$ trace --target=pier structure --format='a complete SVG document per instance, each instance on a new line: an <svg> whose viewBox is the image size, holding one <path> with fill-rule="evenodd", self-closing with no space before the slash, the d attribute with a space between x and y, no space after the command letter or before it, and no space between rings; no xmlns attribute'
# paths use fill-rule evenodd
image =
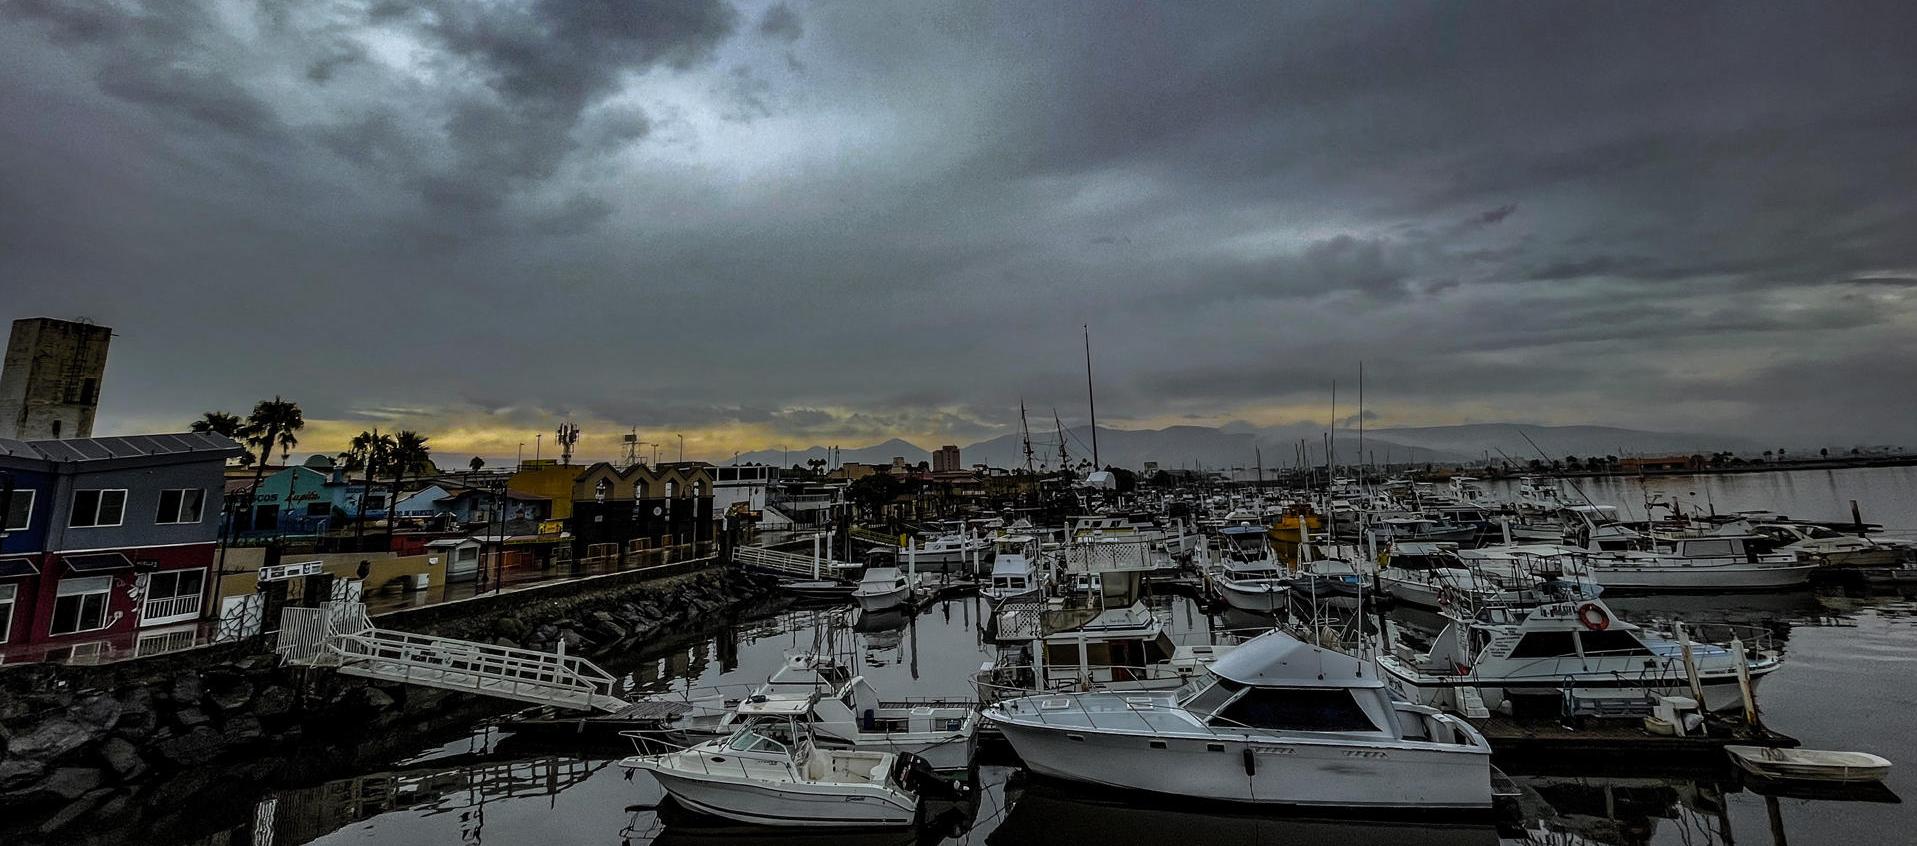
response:
<svg viewBox="0 0 1917 846"><path fill-rule="evenodd" d="M284 608L277 650L287 664L312 667L330 667L343 674L496 697L535 704L580 710L618 711L631 705L614 694L619 679L584 658L566 655L563 640L550 652L375 628L367 616L364 604L355 602L327 602L316 608Z"/></svg>

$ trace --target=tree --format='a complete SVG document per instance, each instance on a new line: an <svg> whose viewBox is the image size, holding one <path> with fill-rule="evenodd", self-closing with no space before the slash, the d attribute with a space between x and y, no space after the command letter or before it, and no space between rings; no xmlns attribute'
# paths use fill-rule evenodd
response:
<svg viewBox="0 0 1917 846"><path fill-rule="evenodd" d="M237 440L242 436L246 425L244 420L234 414L221 411L206 411L201 417L190 424L189 428L192 432L206 434L217 434Z"/></svg>
<svg viewBox="0 0 1917 846"><path fill-rule="evenodd" d="M469 462L469 466L472 472L477 473L484 467L485 463L482 457L474 456Z"/></svg>
<svg viewBox="0 0 1917 846"><path fill-rule="evenodd" d="M1829 452L1828 448L1820 448L1819 453L1821 458L1827 459L1829 456Z"/></svg>
<svg viewBox="0 0 1917 846"><path fill-rule="evenodd" d="M1581 469L1583 465L1581 460L1578 456L1572 455L1567 455L1563 461L1565 466L1569 469L1574 471Z"/></svg>
<svg viewBox="0 0 1917 846"><path fill-rule="evenodd" d="M867 514L876 515L880 513L885 505L892 503L904 489L904 483L888 474L875 473L856 480L847 487L847 496Z"/></svg>
<svg viewBox="0 0 1917 846"><path fill-rule="evenodd" d="M190 431L203 434L218 434L237 441L243 439L247 423L237 415L221 411L209 411L203 413L202 417L192 422L189 426ZM254 460L250 452L243 452L233 460L241 467L253 465Z"/></svg>
<svg viewBox="0 0 1917 846"><path fill-rule="evenodd" d="M387 514L385 538L386 548L390 551L397 517L396 508L404 478L409 474L417 477L426 471L430 457L429 438L411 430L403 430L394 437L388 463L392 478L387 505Z"/></svg>
<svg viewBox="0 0 1917 846"><path fill-rule="evenodd" d="M246 444L258 452L255 476L246 500L247 514L252 513L257 497L257 489L263 481L264 473L272 451L277 447L285 456L298 442L298 433L304 426L303 414L297 403L286 401L277 395L271 400L257 402L241 432Z"/></svg>
<svg viewBox="0 0 1917 846"><path fill-rule="evenodd" d="M354 436L342 458L347 473L361 473L360 494L354 517L356 539L363 539L366 505L373 479L387 471L395 446L394 438L375 429Z"/></svg>
<svg viewBox="0 0 1917 846"><path fill-rule="evenodd" d="M1129 493L1137 489L1138 477L1133 471L1117 467L1109 466L1104 469L1113 474L1114 482L1114 488L1117 493Z"/></svg>

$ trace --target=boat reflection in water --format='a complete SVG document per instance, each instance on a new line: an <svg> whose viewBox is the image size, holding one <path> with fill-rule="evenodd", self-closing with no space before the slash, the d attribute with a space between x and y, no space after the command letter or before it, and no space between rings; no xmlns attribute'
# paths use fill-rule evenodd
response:
<svg viewBox="0 0 1917 846"><path fill-rule="evenodd" d="M1190 804L1169 800L1140 801L1136 794L1119 794L1038 777L1020 787L1015 783L1006 789L1011 811L985 841L992 846L1023 844L1098 844L1102 846L1192 844L1211 846L1316 846L1403 846L1417 843L1432 846L1495 846L1501 840L1494 824L1428 824L1413 822L1383 822L1362 818L1290 816L1212 808L1193 810Z"/></svg>

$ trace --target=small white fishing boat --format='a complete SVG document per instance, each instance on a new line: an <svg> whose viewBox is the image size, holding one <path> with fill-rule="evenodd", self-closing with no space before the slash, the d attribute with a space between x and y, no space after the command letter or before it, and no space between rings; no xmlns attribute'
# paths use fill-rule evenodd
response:
<svg viewBox="0 0 1917 846"><path fill-rule="evenodd" d="M1219 531L1224 543L1222 565L1210 575L1211 583L1218 596L1234 609L1251 613L1272 614L1289 605L1290 576L1269 547L1267 528L1261 526L1229 526Z"/></svg>
<svg viewBox="0 0 1917 846"><path fill-rule="evenodd" d="M1858 752L1776 748L1730 745L1723 748L1739 767L1757 776L1779 780L1855 783L1878 781L1886 776L1892 765L1891 761L1876 755Z"/></svg>
<svg viewBox="0 0 1917 846"><path fill-rule="evenodd" d="M916 575L909 575L895 567L875 567L867 570L851 594L862 610L869 612L881 611L899 607L908 603L918 583Z"/></svg>
<svg viewBox="0 0 1917 846"><path fill-rule="evenodd" d="M907 784L915 779L909 759L891 753L818 748L801 722L811 705L802 701L774 700L740 706L754 719L728 737L661 754L629 756L619 763L625 768L649 771L676 802L695 812L757 825L853 828L913 826L918 821L919 795Z"/></svg>
<svg viewBox="0 0 1917 846"><path fill-rule="evenodd" d="M979 593L994 605L1014 600L1042 598L1050 575L1043 570L1039 543L1035 537L1028 535L1006 535L997 539L995 556L989 583L980 587Z"/></svg>

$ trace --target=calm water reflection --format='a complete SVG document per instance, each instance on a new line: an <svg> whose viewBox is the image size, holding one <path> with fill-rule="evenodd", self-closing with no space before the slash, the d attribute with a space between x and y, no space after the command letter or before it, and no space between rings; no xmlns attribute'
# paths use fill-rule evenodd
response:
<svg viewBox="0 0 1917 846"><path fill-rule="evenodd" d="M1917 602L1895 596L1795 594L1619 598L1612 604L1624 617L1765 626L1778 637L1789 661L1765 682L1760 699L1768 724L1814 747L1869 750L1897 761L1884 792L1833 799L1764 795L1744 789L1731 771L1672 774L1629 759L1606 762L1602 772L1561 767L1510 773L1527 791L1523 823L1496 827L1270 818L1138 805L1024 777L1005 767L981 766L976 808L964 808L937 833L852 836L691 825L653 810L664 796L647 775L630 779L612 762L625 750L606 747L565 751L526 746L487 729L427 749L393 770L274 794L260 804L254 823L237 827L216 842L275 844L388 844L853 843L1044 844L1403 844L1833 844L1911 842L1917 814L1894 798L1917 792ZM919 615L865 619L851 633L867 674L882 692L924 696L969 696L968 676L992 653L979 636L981 601L948 600ZM1801 517L1844 519L1850 498L1862 499L1866 518L1895 526L1917 526L1917 471L1898 469L1649 480L1659 491L1710 498L1719 511L1769 507ZM809 648L823 612L793 611L735 626L717 637L613 665L647 689L761 682L791 650ZM1163 595L1151 604L1175 632L1200 632L1239 623L1208 618L1188 600ZM1623 504L1636 482L1584 480L1593 498ZM1434 622L1406 614L1401 621L1414 626Z"/></svg>

